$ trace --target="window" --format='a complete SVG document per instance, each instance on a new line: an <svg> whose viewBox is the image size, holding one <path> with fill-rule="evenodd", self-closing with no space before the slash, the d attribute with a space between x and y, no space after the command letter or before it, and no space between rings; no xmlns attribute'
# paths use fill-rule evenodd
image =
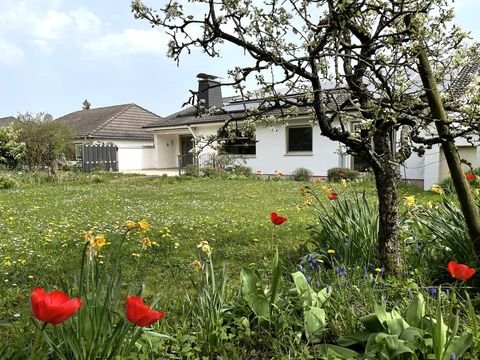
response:
<svg viewBox="0 0 480 360"><path fill-rule="evenodd" d="M233 155L256 155L256 140L254 136L246 136L239 131L237 131L235 135L229 138L227 132L219 133L220 142L222 144L220 152Z"/></svg>
<svg viewBox="0 0 480 360"><path fill-rule="evenodd" d="M313 148L312 133L312 126L298 126L294 127L287 127L287 153L294 152L312 152Z"/></svg>

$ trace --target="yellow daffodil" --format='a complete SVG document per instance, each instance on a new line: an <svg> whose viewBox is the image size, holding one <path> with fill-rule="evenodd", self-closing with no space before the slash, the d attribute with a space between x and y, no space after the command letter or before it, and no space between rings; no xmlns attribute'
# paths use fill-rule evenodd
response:
<svg viewBox="0 0 480 360"><path fill-rule="evenodd" d="M431 187L431 191L432 191L441 195L444 194L444 191L442 187L436 184L433 184Z"/></svg>
<svg viewBox="0 0 480 360"><path fill-rule="evenodd" d="M127 220L125 223L125 227L127 231L130 231L136 228L137 226L137 225L134 221L130 220Z"/></svg>
<svg viewBox="0 0 480 360"><path fill-rule="evenodd" d="M147 248L151 247L153 242L147 237L144 237L142 241L142 246L143 248Z"/></svg>
<svg viewBox="0 0 480 360"><path fill-rule="evenodd" d="M197 260L194 260L191 264L191 265L194 269L194 270L198 272L202 269L202 265L201 261Z"/></svg>
<svg viewBox="0 0 480 360"><path fill-rule="evenodd" d="M150 225L148 221L145 219L142 220L138 222L138 226L140 229L140 230L144 231L148 231L150 229Z"/></svg>
<svg viewBox="0 0 480 360"><path fill-rule="evenodd" d="M342 178L340 181L340 182L343 187L347 187L347 180Z"/></svg>
<svg viewBox="0 0 480 360"><path fill-rule="evenodd" d="M404 201L406 205L410 207L415 205L415 196L413 195L409 196L404 197Z"/></svg>
<svg viewBox="0 0 480 360"><path fill-rule="evenodd" d="M104 235L102 234L98 234L100 235L97 235L91 240L90 245L92 247L97 251L101 248L106 245L106 240Z"/></svg>
<svg viewBox="0 0 480 360"><path fill-rule="evenodd" d="M202 240L197 247L198 248L203 252L207 254L207 256L210 256L212 252L212 250L210 246L207 241Z"/></svg>

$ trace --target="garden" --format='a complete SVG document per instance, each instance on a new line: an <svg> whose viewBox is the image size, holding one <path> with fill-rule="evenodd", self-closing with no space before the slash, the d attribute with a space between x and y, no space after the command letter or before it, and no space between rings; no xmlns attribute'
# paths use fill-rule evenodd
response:
<svg viewBox="0 0 480 360"><path fill-rule="evenodd" d="M448 181L427 191L399 183L401 229L402 275L388 276L377 260L378 202L372 178L347 179L343 173L329 181L294 181L283 175L265 177L234 174L210 176L150 177L99 172L90 174L58 173L54 180L39 173L2 172L0 176L0 256L1 278L0 359L399 359L478 359L480 352L478 279L474 274L479 262L472 258L472 245L457 201ZM478 197L476 173L468 174L471 189Z"/></svg>

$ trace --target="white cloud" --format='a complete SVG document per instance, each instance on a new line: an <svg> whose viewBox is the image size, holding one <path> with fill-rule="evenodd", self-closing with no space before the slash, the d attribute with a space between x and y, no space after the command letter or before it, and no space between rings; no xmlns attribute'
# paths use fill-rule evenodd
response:
<svg viewBox="0 0 480 360"><path fill-rule="evenodd" d="M23 57L24 54L22 50L14 45L1 38L0 39L0 63L6 65L11 65L15 64L20 61Z"/></svg>
<svg viewBox="0 0 480 360"><path fill-rule="evenodd" d="M92 12L84 7L78 7L71 10L63 10L59 8L61 1L55 0L44 0L37 3L27 4L24 2L11 3L5 8L0 5L0 33L9 33L14 34L17 38L23 35L26 41L43 50L48 52L65 41L81 41L86 38L100 33L102 25L100 18Z"/></svg>
<svg viewBox="0 0 480 360"><path fill-rule="evenodd" d="M117 56L123 54L148 54L161 55L165 54L168 41L167 36L161 32L155 29L147 30L128 28L119 33L110 33L94 40L88 41L84 46L88 51L97 56Z"/></svg>
<svg viewBox="0 0 480 360"><path fill-rule="evenodd" d="M52 10L47 12L46 17L37 18L35 22L34 29L34 36L39 39L48 40L56 40L65 37L67 34L68 29L72 23L72 18L65 13Z"/></svg>

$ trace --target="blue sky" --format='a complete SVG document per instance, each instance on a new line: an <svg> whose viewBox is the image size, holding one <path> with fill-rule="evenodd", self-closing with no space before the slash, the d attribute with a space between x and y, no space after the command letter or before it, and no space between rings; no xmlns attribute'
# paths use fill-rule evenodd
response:
<svg viewBox="0 0 480 360"><path fill-rule="evenodd" d="M241 50L228 46L222 52L222 58L211 59L197 49L189 56L184 56L178 66L173 60L166 57L167 36L157 29L152 29L146 22L134 19L129 6L131 0L0 0L0 117L27 112L47 112L56 117L81 109L83 100L88 98L92 108L127 103L135 103L162 116L176 112L188 98L190 89L197 88L196 74L204 72L227 78L227 69L245 62ZM457 23L472 33L473 38L480 41L480 29L478 22L480 2L472 0L456 0L454 4L457 16ZM147 0L152 7L160 7L164 0Z"/></svg>

